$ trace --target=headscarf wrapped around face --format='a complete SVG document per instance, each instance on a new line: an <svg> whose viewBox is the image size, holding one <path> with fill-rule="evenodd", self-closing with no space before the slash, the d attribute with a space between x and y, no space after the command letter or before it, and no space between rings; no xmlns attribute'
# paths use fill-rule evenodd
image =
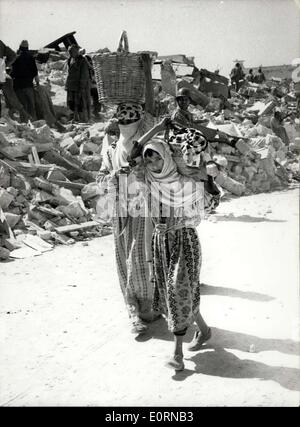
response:
<svg viewBox="0 0 300 427"><path fill-rule="evenodd" d="M139 120L143 117L144 112L143 108L140 104L130 103L122 103L117 106L116 116L120 124L125 125L133 123Z"/></svg>
<svg viewBox="0 0 300 427"><path fill-rule="evenodd" d="M195 181L179 174L177 171L177 167L172 157L172 153L168 145L168 144L157 138L155 138L145 145L143 151L143 158L145 158L145 154L148 149L150 149L158 153L164 162L161 172L152 172L146 166L145 175L146 182L150 190L152 195L156 200L177 210L180 209L183 211L192 207L196 204L203 202L204 193L203 184Z"/></svg>

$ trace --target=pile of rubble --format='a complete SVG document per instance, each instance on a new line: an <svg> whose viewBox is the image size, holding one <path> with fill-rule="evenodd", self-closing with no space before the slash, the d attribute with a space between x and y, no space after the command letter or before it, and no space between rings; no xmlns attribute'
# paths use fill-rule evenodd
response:
<svg viewBox="0 0 300 427"><path fill-rule="evenodd" d="M48 62L39 65L40 82L51 92L55 113L60 122L65 124L65 132L62 133L52 128L43 120L21 125L7 115L0 122L0 259L25 257L39 254L52 248L54 244L69 244L95 236L105 235L112 232L111 224L99 222L96 218L96 204L99 196L90 191L101 165L101 150L105 124L113 112L107 109L101 116L99 121L93 124L68 124L71 113L66 106L66 94L64 87L66 76L66 52L51 53ZM216 181L223 189L225 193L238 196L281 189L294 180L299 181L299 135L300 123L295 114L296 104L294 95L277 85L277 95L270 95L269 88L248 83L239 93L231 92L231 97L226 100L208 94L209 104L205 107L197 105L191 108L195 119L200 119L208 128L217 129L227 138L210 143L210 157L215 160L219 168ZM270 128L270 116L278 103L292 116L286 123L286 127L295 151L289 150L278 137L274 135ZM174 97L161 90L158 98L161 105L168 106L170 114L175 107Z"/></svg>
<svg viewBox="0 0 300 427"><path fill-rule="evenodd" d="M278 136L274 135L271 129L258 122L255 125L250 119L244 119L241 123L219 124L214 120L209 122L208 126L219 130L226 133L228 137L228 142L211 143L211 151L213 156L222 167L221 174L215 179L224 189L237 196L246 195L282 189L294 180L299 181L299 158L297 154L289 151Z"/></svg>
<svg viewBox="0 0 300 427"><path fill-rule="evenodd" d="M1 119L0 128L0 205L1 223L5 230L0 230L2 236L0 258L31 256L34 249L38 253L48 249L54 243L68 244L94 236L112 233L110 224L102 224L94 220L96 212L94 198L90 198L86 189L88 183L94 182L101 164L100 152L104 133L103 128L105 123L96 123L92 125L78 124L71 124L66 126L67 132L61 134L54 130L50 129L44 121L39 121L27 124L21 124L8 118ZM35 234L35 241L28 240L28 234Z"/></svg>
<svg viewBox="0 0 300 427"><path fill-rule="evenodd" d="M231 97L226 99L210 94L203 94L208 96L209 102L205 107L193 106L189 108L195 120L200 122L209 128L218 130L223 137L209 144L210 150L210 158L217 162L220 172L216 177L216 181L223 189L225 193L238 196L283 189L294 181L299 182L300 122L296 108L296 99L293 89L289 91L285 82L271 81L264 85L259 85L252 83L245 83L238 93L231 89ZM290 145L286 146L281 139L272 132L270 122L275 108L279 108L285 117L284 126L290 140ZM187 87L192 85L184 83Z"/></svg>

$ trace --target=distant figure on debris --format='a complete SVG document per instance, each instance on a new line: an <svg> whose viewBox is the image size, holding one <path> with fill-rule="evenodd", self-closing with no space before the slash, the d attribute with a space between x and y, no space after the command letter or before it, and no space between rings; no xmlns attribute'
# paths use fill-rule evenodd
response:
<svg viewBox="0 0 300 427"><path fill-rule="evenodd" d="M27 114L30 115L33 121L36 120L35 100L34 96L33 81L34 79L37 86L39 85L39 81L38 72L35 60L29 51L29 46L27 40L23 40L19 46L18 55L15 61L13 62L12 67L11 77L13 78L13 83L14 89L19 100L23 106ZM27 117L21 114L21 121L26 121Z"/></svg>
<svg viewBox="0 0 300 427"><path fill-rule="evenodd" d="M90 93L92 101L93 111L94 117L99 120L99 114L102 108L102 106L100 102L99 101L99 96L96 83L94 70L91 57L87 55L85 57L87 61L89 66L90 78Z"/></svg>
<svg viewBox="0 0 300 427"><path fill-rule="evenodd" d="M238 92L244 80L245 75L240 64L241 63L236 63L235 67L232 69L230 74L231 82L234 87L236 92Z"/></svg>
<svg viewBox="0 0 300 427"><path fill-rule="evenodd" d="M86 122L90 120L90 75L88 63L84 56L79 51L80 47L76 45L71 45L68 50L70 56L67 63L68 67L68 74L65 87L67 91L67 105L74 113L74 121L81 121Z"/></svg>
<svg viewBox="0 0 300 427"><path fill-rule="evenodd" d="M188 108L191 102L190 95L188 89L184 88L180 88L178 92L176 98L177 106L176 110L172 113L171 119L175 121L180 121L185 122L185 126L190 126L193 121L193 115L188 110Z"/></svg>
<svg viewBox="0 0 300 427"><path fill-rule="evenodd" d="M9 114L11 118L14 118L14 112L18 112L20 116L24 117L26 122L30 117L26 112L23 106L17 97L13 87L13 80L9 74L12 63L14 62L17 56L15 52L8 46L0 40L0 59L3 75L0 83L0 87L2 90L7 108L9 109ZM1 97L0 99L0 117L1 115Z"/></svg>
<svg viewBox="0 0 300 427"><path fill-rule="evenodd" d="M259 67L257 73L254 77L254 82L260 84L262 84L265 80L266 82L266 79L261 67Z"/></svg>
<svg viewBox="0 0 300 427"><path fill-rule="evenodd" d="M271 128L275 135L279 137L286 146L290 146L290 141L288 135L284 126L283 125L283 119L282 115L280 111L275 111L273 117L272 117L270 122Z"/></svg>
<svg viewBox="0 0 300 427"><path fill-rule="evenodd" d="M253 69L251 68L246 76L247 77L245 77L248 82L252 82L252 83L254 82L254 78Z"/></svg>

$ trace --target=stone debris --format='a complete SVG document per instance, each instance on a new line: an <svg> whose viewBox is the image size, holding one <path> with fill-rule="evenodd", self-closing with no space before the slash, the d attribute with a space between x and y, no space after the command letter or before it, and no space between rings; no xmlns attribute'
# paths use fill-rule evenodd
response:
<svg viewBox="0 0 300 427"><path fill-rule="evenodd" d="M0 121L0 259L5 261L9 256L16 258L40 254L58 244L71 244L79 240L83 241L92 237L112 233L111 223L95 221L97 200L100 196L95 181L102 162L101 151L105 128L114 111L107 106L94 123L70 123L71 112L66 106L66 93L64 87L67 73L66 64L67 54L63 52L51 52L48 61L39 65L40 84L51 96L56 117L65 126L60 130L48 121L41 119L34 122L20 123L5 112ZM210 143L208 159L213 162L208 168L222 190L222 197L239 196L282 189L294 181L299 181L300 121L296 112L296 98L292 89L288 88L286 82L268 81L262 85L247 83L236 93L232 88L230 97L227 79L203 69L207 78L216 79L215 85L204 83L197 88L189 78L177 77L177 88L189 88L193 101L190 110L195 120L200 120L208 128L217 130L225 137ZM270 119L276 107L280 107L286 117L284 125L290 140L290 147L271 131ZM171 115L176 106L173 98L164 88L174 85L174 81L167 83L165 74L166 68L162 67L163 87L159 94L159 101Z"/></svg>

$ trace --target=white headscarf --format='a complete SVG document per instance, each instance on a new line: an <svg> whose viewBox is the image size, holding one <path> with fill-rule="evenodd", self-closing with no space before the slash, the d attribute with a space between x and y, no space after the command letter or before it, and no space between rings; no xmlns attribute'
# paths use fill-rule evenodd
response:
<svg viewBox="0 0 300 427"><path fill-rule="evenodd" d="M204 192L203 183L197 182L178 173L176 164L173 159L171 151L168 145L160 139L156 138L144 146L143 153L143 158L147 149L151 149L159 154L164 161L163 167L161 172L152 172L146 166L145 175L146 182L150 190L152 196L158 201L175 209L183 208L185 210L189 209L198 203L203 203Z"/></svg>

